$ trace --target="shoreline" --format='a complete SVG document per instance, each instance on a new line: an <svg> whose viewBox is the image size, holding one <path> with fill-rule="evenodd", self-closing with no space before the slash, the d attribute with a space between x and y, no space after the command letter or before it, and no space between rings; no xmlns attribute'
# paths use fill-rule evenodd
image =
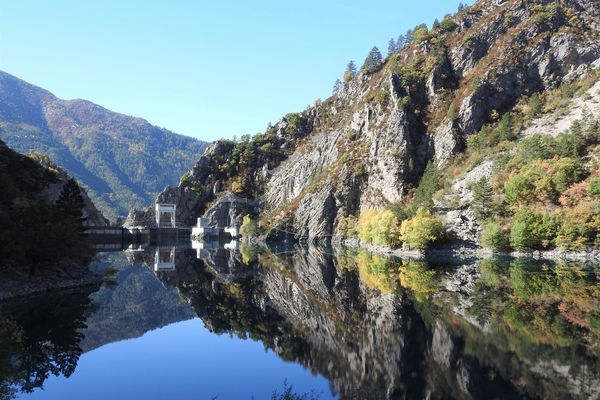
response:
<svg viewBox="0 0 600 400"><path fill-rule="evenodd" d="M364 249L378 254L403 258L414 258L421 259L433 256L450 256L460 258L486 259L497 257L515 258L536 260L580 262L600 265L600 248L589 249L586 251L574 251L554 249L552 250L534 250L526 252L518 251L494 251L481 247L469 247L464 245L437 247L421 250L394 249L389 247L379 246L361 242L356 239L343 239L332 242L332 246L336 246L347 248Z"/></svg>
<svg viewBox="0 0 600 400"><path fill-rule="evenodd" d="M556 262L560 261L575 262L583 262L594 265L600 265L600 248L594 248L583 251L573 251L560 249L523 251L493 251L477 245L460 243L448 244L423 250L411 250L400 248L395 249L390 247L374 245L362 242L355 238L345 239L338 237L333 237L330 243L326 244L301 241L288 242L284 241L269 241L263 237L241 237L240 242L248 245L271 246L284 243L297 245L320 246L329 246L342 249L363 249L378 254L392 257L422 259L432 257L453 257L460 259L482 260L496 257L537 260L544 261L544 260Z"/></svg>
<svg viewBox="0 0 600 400"><path fill-rule="evenodd" d="M34 277L13 270L12 277L9 270L0 284L0 303L29 296L41 295L54 292L97 285L101 285L104 280L103 275L93 271L87 267L84 271L79 268L74 268L65 273L67 266L59 270L47 271Z"/></svg>

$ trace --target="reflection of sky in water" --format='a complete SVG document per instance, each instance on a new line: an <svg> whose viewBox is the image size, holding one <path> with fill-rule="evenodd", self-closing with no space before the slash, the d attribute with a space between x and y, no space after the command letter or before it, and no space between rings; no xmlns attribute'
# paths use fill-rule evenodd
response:
<svg viewBox="0 0 600 400"><path fill-rule="evenodd" d="M116 286L106 285L91 297L100 306L87 320L86 338L79 343L83 349L96 349L82 355L72 377L48 377L43 389L21 397L27 399L269 399L274 390L282 391L286 379L297 393L317 392L321 399L331 399L330 384L323 376L313 376L301 363L327 375L342 396L357 398L427 398L590 398L600 391L600 363L594 351L600 336L600 284L595 267L570 263L546 263L517 259L489 259L473 264L447 258L418 260L388 258L361 250L334 254L331 250L314 248L257 255L242 247L239 252L201 246L192 249L164 246L140 252L107 255L101 266L117 265ZM265 351L262 342L215 335L208 331L192 311L188 300L214 330L234 329L264 338L284 357L300 363L282 361L273 351ZM83 310L72 312L84 319ZM139 339L121 340L143 334ZM166 264L177 267L168 272ZM542 363L549 368L537 369Z"/></svg>
<svg viewBox="0 0 600 400"><path fill-rule="evenodd" d="M231 338L226 335L218 336L209 332L198 318L173 324L147 333L139 338L106 345L81 356L74 374L69 378L50 376L42 389L20 398L49 400L57 399L209 399L216 398L220 400L229 399L269 399L274 389L281 391L285 379L300 393L314 391L321 394L321 399L332 398L327 380L321 376L314 376L298 364L283 361L271 351L266 351L260 342Z"/></svg>

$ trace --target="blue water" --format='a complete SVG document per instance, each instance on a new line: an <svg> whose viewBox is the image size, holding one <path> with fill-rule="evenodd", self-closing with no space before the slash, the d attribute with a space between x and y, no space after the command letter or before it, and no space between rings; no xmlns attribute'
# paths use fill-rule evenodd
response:
<svg viewBox="0 0 600 400"><path fill-rule="evenodd" d="M226 335L216 335L208 331L199 318L172 324L163 328L148 332L141 337L106 345L82 355L79 360L76 370L69 378L52 376L47 379L43 389L39 389L30 394L22 394L17 398L46 400L85 399L90 400L99 399L217 399L221 400L256 399L270 399L274 390L282 391L284 380L288 382L297 393L316 392L320 399L335 399L330 391L328 381L320 375L315 376L298 364L283 361L270 350L265 350L260 342L240 339Z"/></svg>

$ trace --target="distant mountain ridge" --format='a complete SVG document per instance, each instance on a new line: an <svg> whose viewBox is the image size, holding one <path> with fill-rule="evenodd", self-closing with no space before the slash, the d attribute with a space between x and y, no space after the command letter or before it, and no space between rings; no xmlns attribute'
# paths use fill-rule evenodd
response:
<svg viewBox="0 0 600 400"><path fill-rule="evenodd" d="M48 91L30 84L0 70L0 138L12 148L23 153L34 150L43 152L87 187L91 197L105 215L112 219L126 214L130 208L146 206L165 186L176 184L183 173L191 167L204 150L206 143L152 125L143 119L113 112L86 100L61 100Z"/></svg>

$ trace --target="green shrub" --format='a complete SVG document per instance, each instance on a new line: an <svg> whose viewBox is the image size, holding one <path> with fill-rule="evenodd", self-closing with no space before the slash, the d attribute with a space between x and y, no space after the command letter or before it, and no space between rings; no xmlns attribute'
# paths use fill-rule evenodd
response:
<svg viewBox="0 0 600 400"><path fill-rule="evenodd" d="M556 236L560 225L560 217L537 213L527 208L523 208L516 213L513 218L511 224L510 239L510 243L512 247L518 250L539 249L551 247Z"/></svg>
<svg viewBox="0 0 600 400"><path fill-rule="evenodd" d="M506 250L510 248L509 231L496 223L489 223L484 227L481 238L482 243L484 246L494 250Z"/></svg>
<svg viewBox="0 0 600 400"><path fill-rule="evenodd" d="M540 96L539 93L535 93L529 98L528 105L528 112L529 116L534 117L542 113L542 109L543 111L542 104L543 106L542 101Z"/></svg>
<svg viewBox="0 0 600 400"><path fill-rule="evenodd" d="M285 119L288 124L288 128L292 130L296 130L298 124L299 118L299 114L297 113L289 113L285 115Z"/></svg>
<svg viewBox="0 0 600 400"><path fill-rule="evenodd" d="M561 225L556 238L556 245L562 248L572 250L580 250L590 245L595 245L596 237L600 231L600 216L591 207L587 207L584 203L573 208L566 209L563 216Z"/></svg>
<svg viewBox="0 0 600 400"><path fill-rule="evenodd" d="M416 208L423 207L429 209L433 206L433 196L437 190L439 190L441 186L441 180L439 171L434 163L430 161L427 165L424 172L418 187L416 188L413 200L413 206Z"/></svg>
<svg viewBox="0 0 600 400"><path fill-rule="evenodd" d="M456 29L457 25L451 18L447 17L439 23L438 29L442 32L450 32Z"/></svg>
<svg viewBox="0 0 600 400"><path fill-rule="evenodd" d="M242 261L245 265L249 265L254 262L258 260L258 249L254 246L243 243L240 246L240 253L242 260Z"/></svg>
<svg viewBox="0 0 600 400"><path fill-rule="evenodd" d="M189 171L183 174L180 180L180 185L185 187L189 185L189 181L190 175Z"/></svg>
<svg viewBox="0 0 600 400"><path fill-rule="evenodd" d="M348 162L350 160L350 156L348 152L344 152L340 157L340 163L344 164Z"/></svg>
<svg viewBox="0 0 600 400"><path fill-rule="evenodd" d="M501 140L506 140L510 141L515 139L516 135L515 130L513 126L513 117L511 113L505 113L502 117L498 125L498 135Z"/></svg>
<svg viewBox="0 0 600 400"><path fill-rule="evenodd" d="M600 177L591 178L588 191L591 196L597 199L600 199Z"/></svg>
<svg viewBox="0 0 600 400"><path fill-rule="evenodd" d="M414 33L413 39L414 43L420 43L430 38L429 30L425 27L419 27Z"/></svg>
<svg viewBox="0 0 600 400"><path fill-rule="evenodd" d="M259 233L259 229L258 225L249 215L245 215L243 218L242 224L239 231L242 236L246 236L251 237L257 236Z"/></svg>
<svg viewBox="0 0 600 400"><path fill-rule="evenodd" d="M338 232L342 237L347 238L353 238L358 237L358 222L355 216L350 215L348 216L340 216L338 219L337 228Z"/></svg>
<svg viewBox="0 0 600 400"><path fill-rule="evenodd" d="M511 204L529 204L536 201L544 201L548 200L556 204L561 193L574 183L578 182L584 174L579 160L568 158L555 158L550 160L536 160L522 168L520 172L507 180L504 186L504 192L507 202Z"/></svg>
<svg viewBox="0 0 600 400"><path fill-rule="evenodd" d="M450 121L454 121L456 118L456 105L455 107L454 103L451 103L449 107L447 112L447 116Z"/></svg>
<svg viewBox="0 0 600 400"><path fill-rule="evenodd" d="M541 29L549 29L553 26L554 22L558 20L561 14L559 4L538 5L540 4L532 6L531 10L534 14L533 21L536 26Z"/></svg>
<svg viewBox="0 0 600 400"><path fill-rule="evenodd" d="M473 199L471 205L477 217L482 217L484 218L489 216L493 210L493 190L487 178L484 177L478 181L471 184L470 187L473 193Z"/></svg>
<svg viewBox="0 0 600 400"><path fill-rule="evenodd" d="M405 247L421 249L427 248L431 244L446 237L446 230L443 221L438 217L433 215L425 208L419 208L413 218L403 221L400 228L400 239Z"/></svg>

